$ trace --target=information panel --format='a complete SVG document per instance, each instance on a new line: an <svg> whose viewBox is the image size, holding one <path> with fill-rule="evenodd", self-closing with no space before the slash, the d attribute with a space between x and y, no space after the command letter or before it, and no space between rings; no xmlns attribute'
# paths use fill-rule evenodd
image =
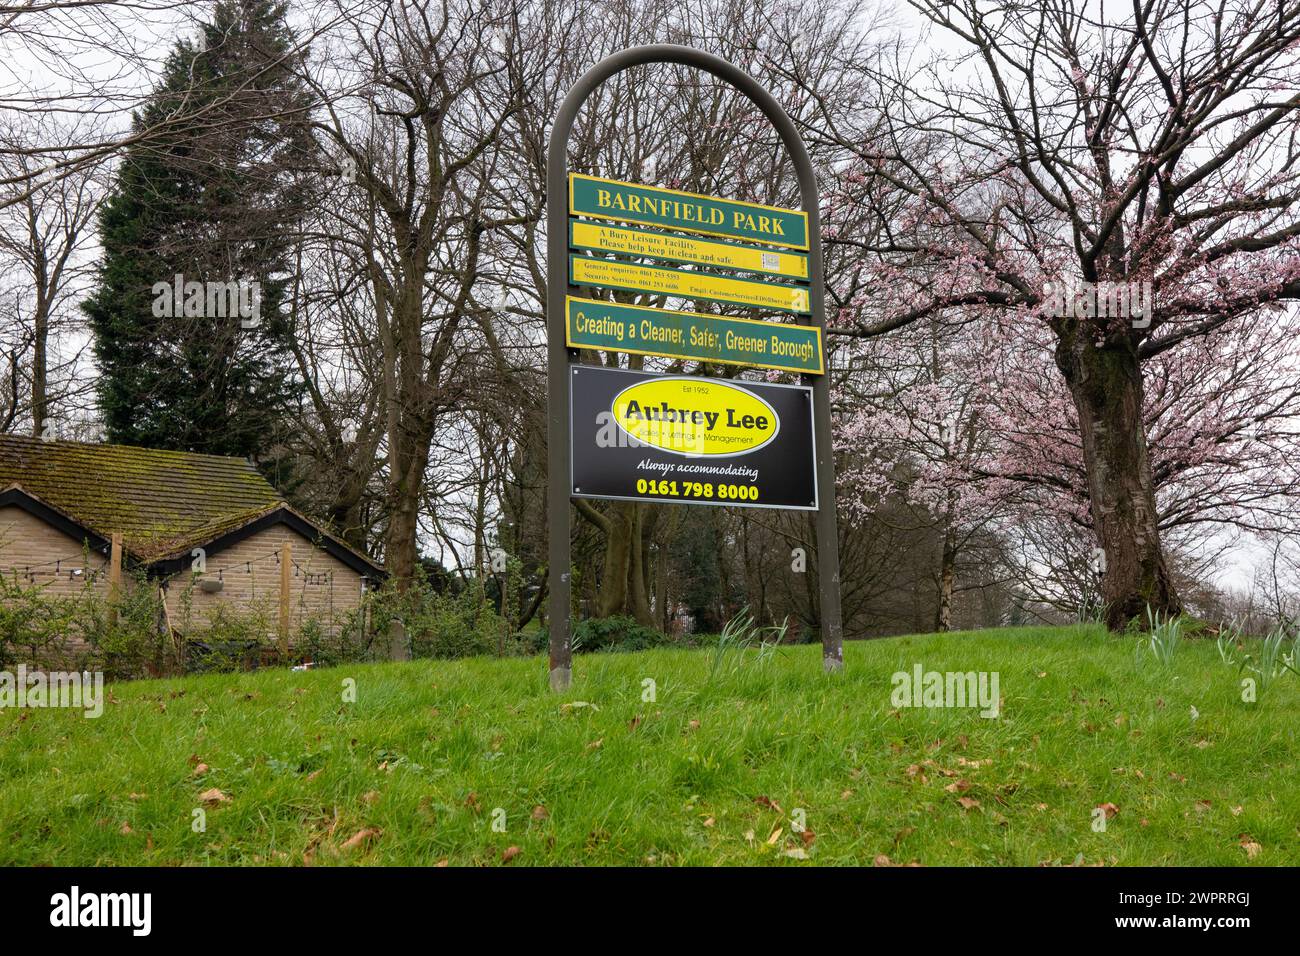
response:
<svg viewBox="0 0 1300 956"><path fill-rule="evenodd" d="M576 497L660 501L677 503L816 510L817 501L811 388L575 365L569 369L572 495Z"/></svg>

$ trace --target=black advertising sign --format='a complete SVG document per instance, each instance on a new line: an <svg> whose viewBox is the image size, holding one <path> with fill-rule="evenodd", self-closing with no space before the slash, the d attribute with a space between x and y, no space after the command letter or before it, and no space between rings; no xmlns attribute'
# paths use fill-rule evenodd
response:
<svg viewBox="0 0 1300 956"><path fill-rule="evenodd" d="M812 388L690 376L639 372L577 364L569 369L573 497L813 510L817 507Z"/></svg>

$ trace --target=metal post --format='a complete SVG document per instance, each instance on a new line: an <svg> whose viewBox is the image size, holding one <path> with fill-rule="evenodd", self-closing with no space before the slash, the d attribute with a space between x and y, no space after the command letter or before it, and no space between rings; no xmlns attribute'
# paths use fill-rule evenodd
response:
<svg viewBox="0 0 1300 956"><path fill-rule="evenodd" d="M568 281L568 213L567 146L576 114L589 95L604 81L628 68L651 63L676 63L699 68L731 84L763 112L780 137L796 170L802 209L809 217L809 256L812 318L824 330L826 325L816 173L796 127L772 95L739 67L710 53L681 45L657 44L630 48L605 58L580 77L561 103L551 132L547 160L548 503L550 622L549 680L553 690L566 690L571 682L570 615L571 557L569 518L571 483L568 365L577 355L566 347L564 304L571 290ZM825 375L804 377L812 379L819 507L816 522L824 670L837 671L843 667L838 544L834 492L835 485L827 366Z"/></svg>

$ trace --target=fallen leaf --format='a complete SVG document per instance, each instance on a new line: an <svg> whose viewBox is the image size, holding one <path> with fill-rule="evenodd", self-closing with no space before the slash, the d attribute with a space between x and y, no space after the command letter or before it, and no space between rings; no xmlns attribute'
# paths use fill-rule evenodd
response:
<svg viewBox="0 0 1300 956"><path fill-rule="evenodd" d="M946 792L955 793L964 792L970 789L971 785L969 781L962 779L953 782L944 788Z"/></svg>
<svg viewBox="0 0 1300 956"><path fill-rule="evenodd" d="M584 749L589 752L600 748L603 744L603 738L599 738L588 743Z"/></svg>
<svg viewBox="0 0 1300 956"><path fill-rule="evenodd" d="M1231 812L1233 816L1240 816L1243 811L1243 806L1239 805L1231 808Z"/></svg>
<svg viewBox="0 0 1300 956"><path fill-rule="evenodd" d="M772 810L778 813L782 812L780 805L769 797L764 794L754 798L752 801L761 806Z"/></svg>
<svg viewBox="0 0 1300 956"><path fill-rule="evenodd" d="M379 835L379 831L372 828L364 828L355 834L342 844L342 849L347 850L353 850L362 846Z"/></svg>
<svg viewBox="0 0 1300 956"><path fill-rule="evenodd" d="M1245 833L1239 835L1240 846L1244 849L1247 855L1248 859L1252 859L1262 850L1262 846Z"/></svg>
<svg viewBox="0 0 1300 956"><path fill-rule="evenodd" d="M807 860L808 856L805 850L800 847L795 847L784 850L784 855L790 858L802 860Z"/></svg>
<svg viewBox="0 0 1300 956"><path fill-rule="evenodd" d="M701 726L701 722L697 719L693 719L688 722L688 729L693 730L698 730Z"/></svg>
<svg viewBox="0 0 1300 956"><path fill-rule="evenodd" d="M703 826L707 828L711 828L715 826L715 818L711 816L703 819Z"/></svg>
<svg viewBox="0 0 1300 956"><path fill-rule="evenodd" d="M769 836L766 842L769 845L775 845L783 832L783 827L776 827Z"/></svg>
<svg viewBox="0 0 1300 956"><path fill-rule="evenodd" d="M1108 802L1106 803L1099 804L1095 807L1103 810L1105 818L1108 819L1113 818L1119 811L1119 807L1113 803Z"/></svg>
<svg viewBox="0 0 1300 956"><path fill-rule="evenodd" d="M127 821L123 821L120 828L120 833L123 835L130 835L133 831L132 829Z"/></svg>
<svg viewBox="0 0 1300 956"><path fill-rule="evenodd" d="M518 846L511 846L503 851L501 859L503 863L508 863L520 855L521 851Z"/></svg>
<svg viewBox="0 0 1300 956"><path fill-rule="evenodd" d="M217 804L229 802L230 798L222 791L216 788L212 788L200 794L198 798L202 803L209 804Z"/></svg>
<svg viewBox="0 0 1300 956"><path fill-rule="evenodd" d="M636 715L629 723L629 731L634 731L639 726L643 719L641 715Z"/></svg>
<svg viewBox="0 0 1300 956"><path fill-rule="evenodd" d="M476 813L481 812L481 805L478 796L476 792L471 791L465 799L464 805Z"/></svg>
<svg viewBox="0 0 1300 956"><path fill-rule="evenodd" d="M205 763L198 763L193 770L192 776L201 776L209 772L209 766Z"/></svg>
<svg viewBox="0 0 1300 956"><path fill-rule="evenodd" d="M543 805L536 805L533 809L531 815L532 819L536 821L542 821L548 819L549 813Z"/></svg>
<svg viewBox="0 0 1300 956"><path fill-rule="evenodd" d="M957 801L962 808L968 810L979 807L980 805L980 801L976 799L965 797L959 797Z"/></svg>
<svg viewBox="0 0 1300 956"><path fill-rule="evenodd" d="M886 855L884 854L877 854L873 861L873 865L877 867L889 867L897 865Z"/></svg>
<svg viewBox="0 0 1300 956"><path fill-rule="evenodd" d="M361 801L365 804L372 805L378 801L380 794L378 790L372 790L367 792L361 797Z"/></svg>
<svg viewBox="0 0 1300 956"><path fill-rule="evenodd" d="M806 847L810 847L814 842L816 838L815 832L810 829L806 828L800 833L800 837Z"/></svg>

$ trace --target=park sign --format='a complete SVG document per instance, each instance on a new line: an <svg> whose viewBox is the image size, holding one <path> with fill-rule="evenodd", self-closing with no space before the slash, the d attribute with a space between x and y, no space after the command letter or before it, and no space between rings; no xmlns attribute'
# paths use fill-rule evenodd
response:
<svg viewBox="0 0 1300 956"><path fill-rule="evenodd" d="M826 672L843 669L839 560L829 382L822 338L826 323L816 174L797 128L770 92L742 70L718 56L682 45L654 44L624 50L603 59L583 74L563 98L551 128L546 160L547 488L549 679L552 689L563 692L572 682L571 616L573 607L572 509L564 503L582 499L794 509L814 512L817 608ZM798 182L800 209L787 209L569 172L571 135L580 110L608 79L628 70L654 64L679 64L697 69L731 86L767 121L792 169ZM584 348L760 368L801 375L800 385L656 373L582 364ZM661 307L669 300L722 303L750 310L746 319L604 301L618 293L647 294ZM798 317L792 321L757 321L778 311Z"/></svg>
<svg viewBox="0 0 1300 956"><path fill-rule="evenodd" d="M569 175L569 205L571 214L652 226L803 250L809 249L808 215L804 212L579 174Z"/></svg>
<svg viewBox="0 0 1300 956"><path fill-rule="evenodd" d="M757 367L809 374L824 373L821 329L817 327L659 309L566 296L566 343L573 348L590 348L654 356L680 358L738 366Z"/></svg>
<svg viewBox="0 0 1300 956"><path fill-rule="evenodd" d="M570 244L572 248L631 256L646 257L693 265L753 272L804 281L809 278L807 254L750 246L732 242L701 239L695 237L627 228L577 220L570 220Z"/></svg>
<svg viewBox="0 0 1300 956"><path fill-rule="evenodd" d="M806 286L787 285L732 277L662 266L644 265L583 255L570 255L570 284L732 304L808 315L811 311L810 293Z"/></svg>
<svg viewBox="0 0 1300 956"><path fill-rule="evenodd" d="M632 371L595 366L570 366L571 490L572 497L807 510L817 509L812 390L807 387Z"/></svg>

